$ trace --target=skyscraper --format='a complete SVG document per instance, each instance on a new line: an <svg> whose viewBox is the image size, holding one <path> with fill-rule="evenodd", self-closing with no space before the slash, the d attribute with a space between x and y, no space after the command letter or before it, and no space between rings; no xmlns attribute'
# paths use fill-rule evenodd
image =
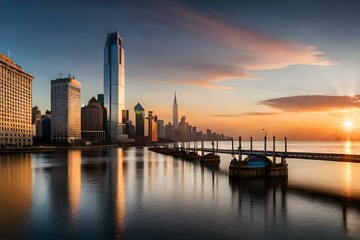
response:
<svg viewBox="0 0 360 240"><path fill-rule="evenodd" d="M21 67L14 63L12 59L0 53L0 129L0 146L9 145L19 146L28 145L32 145L32 82L33 76L24 71Z"/></svg>
<svg viewBox="0 0 360 240"><path fill-rule="evenodd" d="M173 125L174 129L177 129L178 127L178 108L176 96L176 91L175 94L173 106Z"/></svg>
<svg viewBox="0 0 360 240"><path fill-rule="evenodd" d="M134 108L135 114L135 120L136 118L135 126L136 136L144 136L144 122L145 120L144 109L139 102Z"/></svg>
<svg viewBox="0 0 360 240"><path fill-rule="evenodd" d="M51 82L51 113L52 111L51 120L51 140L54 142L72 142L78 139L81 139L81 84L74 78L68 78L64 78L53 80Z"/></svg>
<svg viewBox="0 0 360 240"><path fill-rule="evenodd" d="M41 113L40 108L39 110L38 106L36 106L32 108L32 117L33 131L33 136L37 138L41 138L42 136L42 128Z"/></svg>
<svg viewBox="0 0 360 240"><path fill-rule="evenodd" d="M148 141L152 142L156 142L158 140L157 129L157 116L153 116L153 111L149 111L148 114L148 118L147 116L148 122Z"/></svg>
<svg viewBox="0 0 360 240"><path fill-rule="evenodd" d="M104 105L107 110L107 130L107 138L118 141L123 139L126 137L123 133L124 124L122 122L122 112L125 108L125 79L124 56L124 50L122 46L122 41L120 35L118 31L108 34L104 50Z"/></svg>
<svg viewBox="0 0 360 240"><path fill-rule="evenodd" d="M95 97L93 97L88 101L88 105L81 108L81 132L82 138L83 140L94 141L101 141L105 140L105 132L103 128L104 126L103 122L104 116L104 109L99 102Z"/></svg>

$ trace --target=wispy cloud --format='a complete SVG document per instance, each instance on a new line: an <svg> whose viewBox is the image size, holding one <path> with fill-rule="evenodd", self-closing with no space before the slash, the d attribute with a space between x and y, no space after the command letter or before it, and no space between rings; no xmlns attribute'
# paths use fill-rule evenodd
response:
<svg viewBox="0 0 360 240"><path fill-rule="evenodd" d="M177 83L191 84L209 88L220 87L219 82L228 79L257 79L251 72L255 70L267 70L280 69L292 65L319 65L324 66L334 64L325 57L323 52L319 51L315 46L311 46L292 41L280 39L253 31L250 29L236 25L220 16L199 11L195 9L175 1L157 1L157 6L161 12L161 18L167 22L183 30L192 32L199 35L206 37L206 40L216 44L223 50L223 54L215 54L210 58L202 59L200 63L203 67L199 69L192 68L194 75L191 81L187 79L176 80ZM222 66L222 69L214 75L213 66ZM225 68L224 63L226 61L227 69Z"/></svg>
<svg viewBox="0 0 360 240"><path fill-rule="evenodd" d="M360 95L352 96L337 96L315 95L304 95L302 96L293 96L280 98L270 99L263 101L259 102L259 104L263 104L274 108L288 112L308 112L329 111L343 109L356 108L360 108Z"/></svg>

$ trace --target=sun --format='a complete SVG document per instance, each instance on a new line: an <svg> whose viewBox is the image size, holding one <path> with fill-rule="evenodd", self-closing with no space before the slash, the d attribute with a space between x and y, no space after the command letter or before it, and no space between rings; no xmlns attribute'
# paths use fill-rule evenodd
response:
<svg viewBox="0 0 360 240"><path fill-rule="evenodd" d="M345 130L349 131L353 129L354 127L353 122L351 120L347 120L343 122L343 126Z"/></svg>

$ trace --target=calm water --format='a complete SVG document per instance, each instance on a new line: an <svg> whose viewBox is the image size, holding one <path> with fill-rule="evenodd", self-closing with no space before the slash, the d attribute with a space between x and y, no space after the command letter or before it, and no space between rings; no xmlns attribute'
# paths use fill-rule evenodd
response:
<svg viewBox="0 0 360 240"><path fill-rule="evenodd" d="M222 155L222 163L218 169L202 168L199 164L151 152L143 148L108 149L28 154L0 155L0 239L193 239L360 239L360 206L350 200L360 200L360 164L302 160L289 160L289 180L275 181L256 180L250 181L230 181L228 177L228 167L230 156ZM342 152L360 154L360 143L328 142L291 142L288 151ZM231 143L220 143L220 147L231 147ZM263 145L257 141L254 149L261 149ZM283 148L282 143L278 143L278 149ZM349 201L340 201L343 197Z"/></svg>

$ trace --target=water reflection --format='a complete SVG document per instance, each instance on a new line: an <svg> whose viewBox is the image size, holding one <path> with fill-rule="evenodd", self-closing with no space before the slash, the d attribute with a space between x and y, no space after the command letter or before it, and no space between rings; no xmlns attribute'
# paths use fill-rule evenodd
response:
<svg viewBox="0 0 360 240"><path fill-rule="evenodd" d="M68 153L68 191L69 195L70 211L71 219L76 220L78 215L80 206L81 186L81 152L77 150L70 150Z"/></svg>
<svg viewBox="0 0 360 240"><path fill-rule="evenodd" d="M18 232L18 226L25 225L27 220L28 215L31 209L32 193L32 163L30 154L16 154L14 155L1 155L0 166L0 238L3 236L9 238L9 236L14 236L25 237L22 232Z"/></svg>
<svg viewBox="0 0 360 240"><path fill-rule="evenodd" d="M124 156L123 149L118 149L117 153L117 157L115 163L115 170L116 176L115 174L116 182L115 204L115 228L116 236L119 237L123 237L125 230L125 195L124 168Z"/></svg>
<svg viewBox="0 0 360 240"><path fill-rule="evenodd" d="M207 166L194 162L150 152L142 148L112 149L105 150L73 151L47 154L20 155L0 161L0 185L1 189L0 202L0 240L16 236L26 236L23 238L46 239L50 236L54 239L78 238L83 239L157 239L183 239L187 238L196 239L295 239L300 237L304 239L344 239L360 237L360 211L358 206L335 194L323 194L315 184L302 185L290 178L284 179L229 180L228 173L221 168ZM350 192L356 187L357 178L353 163L336 165L329 165L341 180L347 176L346 185ZM311 170L302 164L302 178L313 178Z"/></svg>

